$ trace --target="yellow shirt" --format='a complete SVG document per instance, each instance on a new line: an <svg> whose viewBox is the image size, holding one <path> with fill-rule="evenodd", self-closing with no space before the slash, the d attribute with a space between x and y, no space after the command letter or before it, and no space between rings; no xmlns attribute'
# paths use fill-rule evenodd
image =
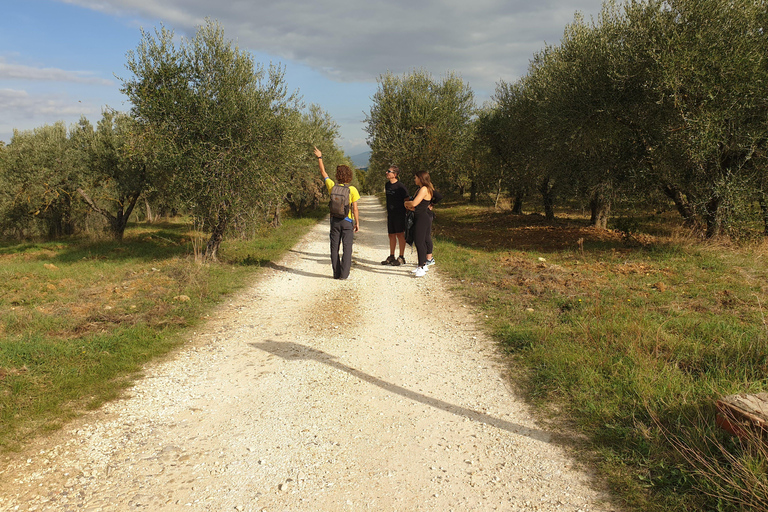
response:
<svg viewBox="0 0 768 512"><path fill-rule="evenodd" d="M347 217L350 221L354 221L353 209L351 207L352 204L360 199L360 195L356 187L350 185L342 184L340 186L347 186L350 190L350 207L349 212ZM335 182L329 177L325 179L325 183L328 190L330 192L335 184Z"/></svg>

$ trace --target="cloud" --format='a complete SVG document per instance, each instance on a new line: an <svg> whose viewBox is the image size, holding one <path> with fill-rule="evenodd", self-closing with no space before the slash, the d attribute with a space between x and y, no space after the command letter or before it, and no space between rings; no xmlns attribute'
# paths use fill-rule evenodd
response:
<svg viewBox="0 0 768 512"><path fill-rule="evenodd" d="M358 0L293 0L244 2L239 0L220 0L214 3L204 0L65 0L70 3L109 13L160 21L188 35L208 17L220 21L228 37L237 41L240 47L308 65L333 80L341 82L373 82L380 75L388 71L399 74L416 69L424 69L439 77L450 71L458 74L474 88L492 90L500 78L510 82L526 73L530 58L547 43L557 43L562 35L564 26L573 20L574 12L598 13L602 0L544 0L536 3L525 0L393 0L385 2L366 2Z"/></svg>
<svg viewBox="0 0 768 512"><path fill-rule="evenodd" d="M0 109L9 117L30 117L34 118L43 116L48 117L54 116L69 117L75 115L101 113L101 108L94 105L79 102L62 95L31 95L24 90L0 89Z"/></svg>
<svg viewBox="0 0 768 512"><path fill-rule="evenodd" d="M79 71L71 71L55 68L39 68L13 63L8 63L5 58L0 57L0 80L21 80L36 81L59 82L68 82L93 85L114 86L114 81L108 80L93 76L91 72Z"/></svg>
<svg viewBox="0 0 768 512"><path fill-rule="evenodd" d="M80 102L59 94L30 95L26 90L0 89L0 110L3 114L0 124L0 141L10 142L14 128L27 129L44 124L50 124L59 120L69 124L76 122L82 116L100 116L102 108L93 104Z"/></svg>

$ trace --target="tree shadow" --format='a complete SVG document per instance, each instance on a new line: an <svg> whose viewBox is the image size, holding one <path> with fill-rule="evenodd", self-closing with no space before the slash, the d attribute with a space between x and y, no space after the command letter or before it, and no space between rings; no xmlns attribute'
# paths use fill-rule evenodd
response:
<svg viewBox="0 0 768 512"><path fill-rule="evenodd" d="M527 427L467 408L449 403L411 390L383 380L337 361L335 357L325 352L307 346L292 342L281 342L268 340L263 342L250 343L251 346L290 361L307 360L313 360L349 374L361 380L385 390L413 401L488 425L539 441L548 443L552 442L552 435L544 431Z"/></svg>

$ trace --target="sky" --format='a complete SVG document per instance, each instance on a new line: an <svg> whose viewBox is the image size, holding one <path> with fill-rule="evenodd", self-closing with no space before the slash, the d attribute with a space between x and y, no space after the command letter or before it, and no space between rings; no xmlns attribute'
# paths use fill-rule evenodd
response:
<svg viewBox="0 0 768 512"><path fill-rule="evenodd" d="M367 151L365 121L378 86L377 79L388 72L398 75L425 69L436 81L453 72L473 89L478 107L491 98L499 81L513 82L526 74L531 57L547 44L558 44L565 28L578 12L588 20L598 16L602 0L383 0L376 2L359 0L0 0L0 140L9 143L14 129L29 130L62 120L68 127L84 116L95 125L106 107L127 112L131 106L120 91L121 79L131 78L125 67L127 53L140 45L142 28L149 33L163 26L181 37L191 37L207 18L218 21L227 37L266 67L271 63L283 65L288 90L297 91L306 105L317 104L340 126L339 145L350 157Z"/></svg>

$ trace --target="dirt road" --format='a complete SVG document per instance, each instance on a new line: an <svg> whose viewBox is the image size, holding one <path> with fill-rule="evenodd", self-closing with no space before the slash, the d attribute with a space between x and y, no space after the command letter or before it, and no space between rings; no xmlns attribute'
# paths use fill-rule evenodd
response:
<svg viewBox="0 0 768 512"><path fill-rule="evenodd" d="M395 268L379 264L388 254L384 211L372 196L360 200L361 230L356 237L351 278L344 282L331 279L327 222L322 222L280 262L265 272L259 282L219 309L172 360L150 366L125 399L111 403L50 439L41 441L21 460L7 459L0 473L0 510L45 511L169 510L244 511L603 511L614 510L590 480L536 424L508 383L514 380L496 360L494 345L476 327L472 312L448 291L440 270L440 257L424 278L411 277L412 264ZM416 255L405 252L410 264Z"/></svg>

